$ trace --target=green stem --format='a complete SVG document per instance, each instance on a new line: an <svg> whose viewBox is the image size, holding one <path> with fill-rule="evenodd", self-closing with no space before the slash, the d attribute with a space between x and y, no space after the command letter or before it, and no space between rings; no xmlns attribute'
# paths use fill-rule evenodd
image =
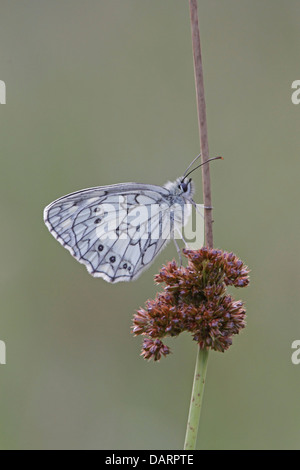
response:
<svg viewBox="0 0 300 470"><path fill-rule="evenodd" d="M188 419L185 440L184 446L184 450L195 450L196 446L197 436L200 417L202 405L207 367L209 350L202 350L199 346L197 357L194 376L193 386Z"/></svg>

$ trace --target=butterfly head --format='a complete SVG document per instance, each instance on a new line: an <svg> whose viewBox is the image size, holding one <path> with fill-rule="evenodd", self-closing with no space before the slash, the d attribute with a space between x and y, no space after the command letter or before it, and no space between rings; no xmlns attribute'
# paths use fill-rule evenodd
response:
<svg viewBox="0 0 300 470"><path fill-rule="evenodd" d="M171 182L167 183L165 186L170 192L177 196L183 196L186 200L191 200L193 195L195 191L194 184L191 178L179 177L176 181L171 183Z"/></svg>
<svg viewBox="0 0 300 470"><path fill-rule="evenodd" d="M181 178L177 181L178 185L178 189L181 191L182 195L187 195L184 197L188 197L193 195L194 191L194 183L193 183L191 178L183 178L185 177Z"/></svg>

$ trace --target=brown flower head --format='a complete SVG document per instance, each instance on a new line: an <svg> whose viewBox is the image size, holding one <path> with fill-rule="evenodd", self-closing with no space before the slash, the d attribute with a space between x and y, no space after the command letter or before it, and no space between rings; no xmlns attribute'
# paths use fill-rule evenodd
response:
<svg viewBox="0 0 300 470"><path fill-rule="evenodd" d="M161 340L167 336L177 336L184 331L190 332L193 338L202 349L211 349L223 352L232 344L232 336L245 327L245 310L241 301L236 301L226 292L226 286L244 287L249 284L249 270L235 254L204 247L196 251L184 249L183 253L188 259L188 267L179 267L174 260L161 268L160 273L154 277L157 283L165 283L164 291L158 294L154 300L148 300L145 309L140 309L135 315L133 321L133 334L138 335L145 335L143 346L142 355L147 359L159 360L162 355L166 356L171 351Z"/></svg>

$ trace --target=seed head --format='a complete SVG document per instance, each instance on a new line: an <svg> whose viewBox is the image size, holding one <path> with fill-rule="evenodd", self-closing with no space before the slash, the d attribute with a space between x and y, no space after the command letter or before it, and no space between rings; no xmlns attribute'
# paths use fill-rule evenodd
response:
<svg viewBox="0 0 300 470"><path fill-rule="evenodd" d="M145 336L142 352L144 358L156 361L170 353L169 348L161 340L167 336L177 336L184 331L190 332L193 338L202 349L211 349L223 352L232 344L232 336L245 327L245 310L242 301L236 301L226 292L226 286L244 287L249 284L249 270L236 255L220 250L204 247L199 250L184 249L182 254L189 259L187 267L179 267L174 260L161 268L160 273L155 276L156 283L165 283L164 290L158 294L154 300L148 300L144 309L138 310L133 319L133 334Z"/></svg>

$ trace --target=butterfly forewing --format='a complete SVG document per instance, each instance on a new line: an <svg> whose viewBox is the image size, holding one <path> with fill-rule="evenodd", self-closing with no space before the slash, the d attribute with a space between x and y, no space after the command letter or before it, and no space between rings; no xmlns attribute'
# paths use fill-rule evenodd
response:
<svg viewBox="0 0 300 470"><path fill-rule="evenodd" d="M146 267L147 268L173 235L174 222L181 220L180 210L186 202L183 197L176 197L177 205L175 216L172 210L174 195L169 188L135 183L124 183L110 186L91 188L73 193L59 199L47 206L44 212L44 220L51 233L78 261L86 265L89 272L96 277L101 277L110 282L127 281L136 279Z"/></svg>

